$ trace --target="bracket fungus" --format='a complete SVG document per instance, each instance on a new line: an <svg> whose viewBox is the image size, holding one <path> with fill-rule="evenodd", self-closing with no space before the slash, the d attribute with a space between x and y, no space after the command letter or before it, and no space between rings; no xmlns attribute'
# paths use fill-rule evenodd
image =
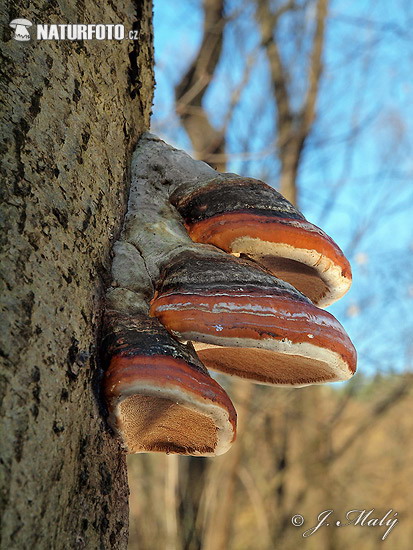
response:
<svg viewBox="0 0 413 550"><path fill-rule="evenodd" d="M162 452L201 456L211 456L225 453L236 436L236 412L228 396L218 383L212 379L193 350L175 340L157 320L148 316L148 298L152 293L152 285L143 259L138 250L130 243L120 240L113 246L112 283L106 294L106 309L102 344L104 361L107 366L103 388L109 414L108 421L123 442L125 448L129 453L148 452Z"/></svg>
<svg viewBox="0 0 413 550"><path fill-rule="evenodd" d="M106 294L106 307L103 345L108 369L105 376L104 390L109 410L109 420L129 452L160 451L209 456L224 453L235 438L236 412L227 394L204 367L261 383L298 386L349 379L356 370L356 351L341 324L329 313L319 308L336 300L346 292L351 282L350 267L341 250L322 230L306 221L302 214L278 193L262 182L229 174L219 174L209 166L170 146L151 134L143 134L132 158L132 177L129 201L121 236L113 248L112 283Z"/></svg>
<svg viewBox="0 0 413 550"><path fill-rule="evenodd" d="M165 270L163 278L151 303L150 314L155 315L172 334L181 340L193 341L198 355L206 367L261 383L296 386L349 379L357 367L354 347L340 323L329 313L316 307L311 301L290 285L248 261L215 252L198 250L180 252Z"/></svg>
<svg viewBox="0 0 413 550"><path fill-rule="evenodd" d="M243 254L269 269L276 276L290 283L321 307L327 306L342 297L351 286L351 268L343 253L334 241L321 229L307 221L301 213L279 193L263 182L250 178L242 178L233 174L226 175L222 174L208 182L196 185L185 183L177 187L171 195L171 201L183 217L190 236L195 242L212 244L228 252L238 255Z"/></svg>
<svg viewBox="0 0 413 550"><path fill-rule="evenodd" d="M153 451L201 456L219 455L227 451L235 437L236 423L236 412L227 394L211 376L193 352L173 339L157 320L149 318L145 315L124 315L116 313L107 315L107 334L103 342L109 365L105 378L104 391L110 412L109 423L121 437L128 452L132 453Z"/></svg>

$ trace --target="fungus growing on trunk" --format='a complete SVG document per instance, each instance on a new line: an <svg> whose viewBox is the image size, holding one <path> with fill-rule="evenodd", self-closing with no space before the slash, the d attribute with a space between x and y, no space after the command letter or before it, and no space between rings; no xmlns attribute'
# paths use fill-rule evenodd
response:
<svg viewBox="0 0 413 550"><path fill-rule="evenodd" d="M212 244L225 251L238 255L246 255L266 267L278 277L290 283L308 297L317 305L321 307L327 306L342 297L351 286L351 268L343 253L333 240L319 228L307 221L297 209L276 191L261 181L254 179L222 174L206 183L196 185L184 183L177 187L171 195L171 201L183 217L190 236L195 242Z"/></svg>
<svg viewBox="0 0 413 550"><path fill-rule="evenodd" d="M108 312L106 320L106 336L103 341L109 364L104 383L104 392L108 403L110 424L121 437L128 452L135 453L152 451L201 456L220 455L227 451L235 438L236 422L236 412L226 393L211 377L194 353L173 339L158 321L145 315L128 315Z"/></svg>
<svg viewBox="0 0 413 550"><path fill-rule="evenodd" d="M109 420L131 452L160 451L203 455L220 454L226 451L235 437L235 411L226 393L209 375L202 363L214 370L243 377L256 382L283 385L303 385L348 379L356 370L356 352L344 329L332 315L318 308L300 289L317 303L325 305L342 295L350 284L350 269L340 249L320 230L307 222L292 205L264 183L218 173L210 167L169 146L154 136L146 134L141 139L133 156L131 189L122 234L113 249L112 284L106 295L104 350L108 367L104 387L110 413ZM151 299L150 314L158 319L148 317L148 303ZM246 255L256 261L235 256Z"/></svg>
<svg viewBox="0 0 413 550"><path fill-rule="evenodd" d="M340 323L329 313L316 307L311 301L287 283L276 278L251 262L215 252L198 250L180 252L164 270L164 274L151 305L150 314L155 315L172 334L181 340L193 341L199 357L208 368L263 383L282 385L303 385L348 379L356 370L356 355L354 347Z"/></svg>
<svg viewBox="0 0 413 550"><path fill-rule="evenodd" d="M113 247L112 284L106 294L106 309L102 344L104 361L107 366L103 389L109 413L108 422L123 441L125 449L131 453L152 451L202 456L211 456L225 453L235 438L236 430L236 412L228 396L218 383L212 379L193 350L175 340L158 321L148 316L148 299L152 294L152 284L142 257L134 246L120 239Z"/></svg>

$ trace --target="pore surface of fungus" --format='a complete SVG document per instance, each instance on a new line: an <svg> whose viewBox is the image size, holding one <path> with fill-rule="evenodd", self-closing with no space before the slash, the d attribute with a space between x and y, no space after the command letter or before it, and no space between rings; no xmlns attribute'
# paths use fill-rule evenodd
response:
<svg viewBox="0 0 413 550"><path fill-rule="evenodd" d="M235 438L236 412L227 394L211 377L195 354L172 338L159 322L144 315L130 316L109 311L106 320L107 333L103 342L109 366L105 376L104 391L110 413L109 422L122 439L127 450L132 453L152 451L202 456L213 456L226 452Z"/></svg>

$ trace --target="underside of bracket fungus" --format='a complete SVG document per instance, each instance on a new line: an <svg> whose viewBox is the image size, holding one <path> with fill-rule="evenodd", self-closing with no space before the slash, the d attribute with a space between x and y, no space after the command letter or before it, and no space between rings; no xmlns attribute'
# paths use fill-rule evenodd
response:
<svg viewBox="0 0 413 550"><path fill-rule="evenodd" d="M200 186L184 184L176 188L171 197L171 201L176 207L184 219L190 236L196 242L213 244L223 250L237 255L244 254L266 267L276 276L290 283L307 296L317 305L321 307L327 306L342 297L351 286L351 268L343 253L333 240L320 229L306 220L302 214L280 194L269 186L258 180L231 175L221 175Z"/></svg>
<svg viewBox="0 0 413 550"><path fill-rule="evenodd" d="M227 451L235 437L236 421L236 412L226 393L210 376L195 354L172 338L159 322L144 315L127 316L113 312L107 315L105 349L109 364L105 377L104 390L110 412L109 421L114 430L120 435L128 452L135 453L152 451L201 456L219 455Z"/></svg>
<svg viewBox="0 0 413 550"><path fill-rule="evenodd" d="M279 280L269 273L248 261L217 253L185 251L179 254L164 271L164 276L152 301L150 314L155 315L172 334L179 339L193 341L198 355L206 367L229 374L236 375L256 382L281 385L303 385L348 379L354 373L356 366L356 357L354 348L344 329L332 315L314 306L311 301L287 283Z"/></svg>

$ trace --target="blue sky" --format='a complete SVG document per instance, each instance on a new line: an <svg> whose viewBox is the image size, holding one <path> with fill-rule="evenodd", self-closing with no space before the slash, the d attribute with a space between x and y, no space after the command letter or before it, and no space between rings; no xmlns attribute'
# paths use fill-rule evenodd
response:
<svg viewBox="0 0 413 550"><path fill-rule="evenodd" d="M413 356L413 82L411 76L413 64L413 8L409 2L402 0L387 2L333 0L330 7L324 57L324 74L318 102L318 117L304 154L299 176L299 205L305 216L330 234L349 256L353 269L353 286L348 295L329 309L345 327L355 344L359 354L359 369L366 373L412 368ZM215 79L204 100L214 125L219 127L227 112L232 92L242 80L249 60L252 67L238 106L234 110L227 134L228 152L232 154L228 170L263 179L277 188L278 163L271 145L274 138L275 112L271 97L266 58L261 50L251 2L233 0L226 5L229 12L239 14L225 38L223 54ZM174 87L195 54L201 38L202 12L198 1L190 0L174 3L164 0L155 0L155 20L156 90L152 130L171 143L190 152L191 145L174 112ZM286 20L281 27L284 60L291 69L294 100L299 103L305 67L304 57L293 56L293 36L290 23ZM309 45L303 42L304 55Z"/></svg>

